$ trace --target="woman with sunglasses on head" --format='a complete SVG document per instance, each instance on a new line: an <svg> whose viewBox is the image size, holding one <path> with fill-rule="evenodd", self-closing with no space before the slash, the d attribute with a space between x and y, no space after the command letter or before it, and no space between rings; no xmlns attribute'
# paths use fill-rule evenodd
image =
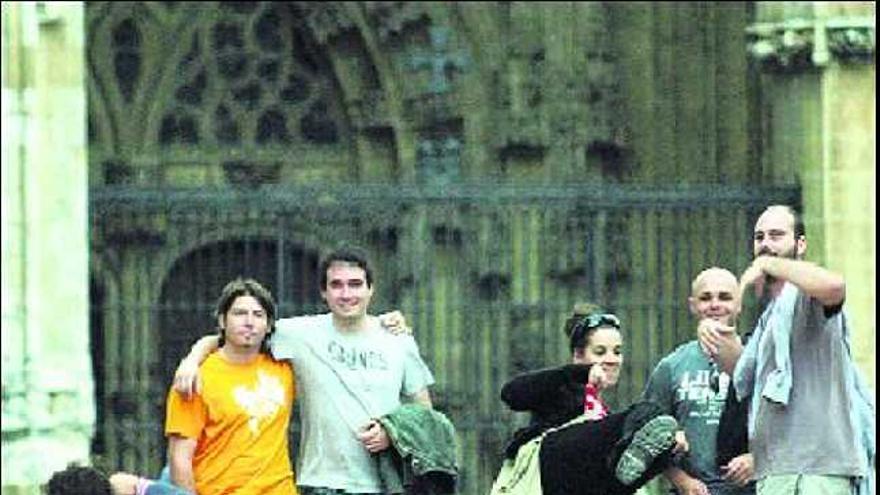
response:
<svg viewBox="0 0 880 495"><path fill-rule="evenodd" d="M570 364L526 373L515 377L502 387L501 398L514 411L528 411L532 413L530 424L515 433L505 452L507 458L514 459L522 446L551 428L539 445L540 484L544 495L632 494L665 468L674 453L686 451L687 445L675 419L662 413L658 406L650 402L637 402L620 413L611 413L602 399L602 391L617 384L623 357L623 346L619 320L615 315L598 312L593 305L576 305L564 328L569 340L572 358Z"/></svg>

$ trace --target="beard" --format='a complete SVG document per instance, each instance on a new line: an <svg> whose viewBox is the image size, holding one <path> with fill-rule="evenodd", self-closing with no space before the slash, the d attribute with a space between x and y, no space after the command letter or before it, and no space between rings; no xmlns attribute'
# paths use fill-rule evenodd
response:
<svg viewBox="0 0 880 495"><path fill-rule="evenodd" d="M796 245L790 249L780 253L776 253L772 252L769 248L763 248L759 250L756 257L765 255L767 256L780 257L790 259L797 259L797 249ZM765 279L767 284L772 284L778 280L771 275L765 273Z"/></svg>

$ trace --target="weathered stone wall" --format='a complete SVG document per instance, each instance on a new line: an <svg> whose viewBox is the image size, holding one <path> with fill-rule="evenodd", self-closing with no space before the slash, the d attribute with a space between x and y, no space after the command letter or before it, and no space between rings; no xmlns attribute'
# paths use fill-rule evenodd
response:
<svg viewBox="0 0 880 495"><path fill-rule="evenodd" d="M4 2L2 9L3 34L2 73L2 189L2 381L2 451L3 493L38 493L37 486L46 481L53 471L64 468L69 461L88 463L94 416L92 375L89 351L88 282L87 168L83 8L82 4L20 3Z"/></svg>
<svg viewBox="0 0 880 495"><path fill-rule="evenodd" d="M843 274L847 283L847 311L853 325L852 345L857 363L873 387L876 362L876 161L875 134L876 130L875 33L875 4L870 2L823 2L791 3L757 2L756 23L749 28L749 50L760 71L761 101L757 114L762 126L760 158L765 179L777 183L796 181L802 185L804 213L808 242L806 258Z"/></svg>

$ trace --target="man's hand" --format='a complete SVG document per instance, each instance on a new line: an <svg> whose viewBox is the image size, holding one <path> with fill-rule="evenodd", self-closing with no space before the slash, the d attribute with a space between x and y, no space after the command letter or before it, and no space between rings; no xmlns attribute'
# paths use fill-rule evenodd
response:
<svg viewBox="0 0 880 495"><path fill-rule="evenodd" d="M702 481L687 474L683 470L679 476L670 479L675 486L678 494L681 495L711 495L707 487Z"/></svg>
<svg viewBox="0 0 880 495"><path fill-rule="evenodd" d="M734 327L724 325L719 322L709 319L703 319L698 326L698 336L699 344L704 353L719 366L721 370L731 375L740 356L743 348L741 340Z"/></svg>
<svg viewBox="0 0 880 495"><path fill-rule="evenodd" d="M689 451L689 446L684 430L678 430L675 434L675 445L672 452L673 454L678 453L684 453Z"/></svg>
<svg viewBox="0 0 880 495"><path fill-rule="evenodd" d="M109 482L114 495L135 495L139 477L125 472L118 472L109 476Z"/></svg>
<svg viewBox="0 0 880 495"><path fill-rule="evenodd" d="M407 335L412 335L412 329L408 326L402 312L395 310L390 312L384 313L378 316L379 321L385 330L394 335L398 335L402 334Z"/></svg>
<svg viewBox="0 0 880 495"><path fill-rule="evenodd" d="M387 449L390 445L390 440L385 430L378 421L372 420L358 434L358 438L367 450L371 453L377 453Z"/></svg>
<svg viewBox="0 0 880 495"><path fill-rule="evenodd" d="M718 353L719 349L718 340L724 338L729 338L740 339L734 326L727 326L717 321L710 318L705 318L699 322L697 331L700 346L702 350L707 357L714 358Z"/></svg>
<svg viewBox="0 0 880 495"><path fill-rule="evenodd" d="M752 453L746 453L733 458L727 465L722 466L723 478L734 483L739 486L743 486L748 483L754 474L754 459Z"/></svg>
<svg viewBox="0 0 880 495"><path fill-rule="evenodd" d="M183 397L187 399L191 398L193 394L200 394L202 387L201 378L198 371L200 365L210 354L218 349L219 345L219 335L206 335L198 340L192 347L189 354L183 359L175 372L173 383L174 390L178 391Z"/></svg>
<svg viewBox="0 0 880 495"><path fill-rule="evenodd" d="M199 363L195 362L188 358L184 358L176 369L173 381L173 386L175 390L188 400L195 394L200 394L202 389L202 384L201 377L199 373Z"/></svg>
<svg viewBox="0 0 880 495"><path fill-rule="evenodd" d="M740 277L739 284L739 300L742 301L748 286L753 285L756 297L760 298L763 294L766 283L766 272L765 267L769 256L763 255L755 258L752 263Z"/></svg>
<svg viewBox="0 0 880 495"><path fill-rule="evenodd" d="M710 495L709 491L701 481L688 475L684 470L674 466L668 466L664 472L665 476L676 488L678 494L695 495ZM689 452L689 446L684 430L678 430L675 434L675 445L672 451L672 455Z"/></svg>

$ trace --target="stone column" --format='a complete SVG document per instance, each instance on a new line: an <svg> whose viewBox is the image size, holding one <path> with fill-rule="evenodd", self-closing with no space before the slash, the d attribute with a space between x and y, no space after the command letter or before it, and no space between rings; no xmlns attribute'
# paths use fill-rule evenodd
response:
<svg viewBox="0 0 880 495"><path fill-rule="evenodd" d="M798 180L803 188L804 214L808 239L807 258L844 275L847 282L847 312L853 324L852 344L856 360L873 388L875 365L876 196L875 113L875 10L873 2L757 2L757 22L748 28L749 53L761 69L760 108L763 131L764 179L776 183Z"/></svg>
<svg viewBox="0 0 880 495"><path fill-rule="evenodd" d="M89 343L87 145L83 4L78 2L3 2L2 7L2 232L2 493L39 493L38 486L73 460L87 465L94 424L93 386Z"/></svg>

